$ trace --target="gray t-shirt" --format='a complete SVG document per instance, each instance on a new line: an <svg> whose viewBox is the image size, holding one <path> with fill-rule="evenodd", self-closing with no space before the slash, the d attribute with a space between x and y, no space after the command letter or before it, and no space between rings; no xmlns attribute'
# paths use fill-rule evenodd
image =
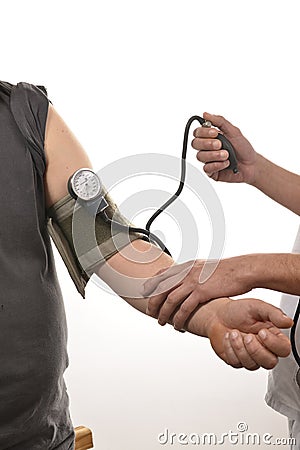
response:
<svg viewBox="0 0 300 450"><path fill-rule="evenodd" d="M67 327L63 299L57 277L47 224L43 177L46 165L44 150L44 137L49 101L45 87L22 82L16 84L0 81L0 203L1 207L0 222L0 286L1 290L0 313L0 450L73 450L74 440L74 431L69 411L69 400L63 374L68 365L67 344Z"/></svg>

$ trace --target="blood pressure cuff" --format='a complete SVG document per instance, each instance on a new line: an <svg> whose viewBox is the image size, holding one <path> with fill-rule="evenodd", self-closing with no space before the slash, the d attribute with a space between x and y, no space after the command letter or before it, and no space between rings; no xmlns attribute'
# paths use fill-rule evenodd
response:
<svg viewBox="0 0 300 450"><path fill-rule="evenodd" d="M92 215L86 207L82 206L68 194L47 209L47 229L64 262L73 281L79 293L85 299L85 288L89 279L95 271L98 265L107 260L125 246L135 239L144 239L141 234L112 227L110 222L104 219L102 214ZM127 226L133 226L120 212L110 196L102 186L104 197L109 205L105 210L108 217L114 221Z"/></svg>

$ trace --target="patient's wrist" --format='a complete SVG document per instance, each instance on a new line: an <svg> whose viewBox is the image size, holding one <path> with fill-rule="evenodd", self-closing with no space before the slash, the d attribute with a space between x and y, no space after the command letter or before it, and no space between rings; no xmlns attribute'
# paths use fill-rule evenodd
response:
<svg viewBox="0 0 300 450"><path fill-rule="evenodd" d="M228 306L226 305L232 301L234 301L229 298L219 298L198 306L198 307L188 321L186 326L186 330L193 334L204 337L210 337L213 333L215 328L220 320L220 312Z"/></svg>

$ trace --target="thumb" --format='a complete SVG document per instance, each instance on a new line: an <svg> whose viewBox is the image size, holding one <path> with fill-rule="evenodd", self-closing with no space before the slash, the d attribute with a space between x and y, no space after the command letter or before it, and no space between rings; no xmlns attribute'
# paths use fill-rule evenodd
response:
<svg viewBox="0 0 300 450"><path fill-rule="evenodd" d="M282 310L271 305L268 305L270 308L268 313L269 319L276 327L281 328L288 328L292 327L293 323L293 319L284 314Z"/></svg>
<svg viewBox="0 0 300 450"><path fill-rule="evenodd" d="M222 116L218 115L213 115L207 112L204 112L203 116L205 120L211 121L212 125L213 125L217 127L225 134L230 138L236 136L237 131L238 129Z"/></svg>

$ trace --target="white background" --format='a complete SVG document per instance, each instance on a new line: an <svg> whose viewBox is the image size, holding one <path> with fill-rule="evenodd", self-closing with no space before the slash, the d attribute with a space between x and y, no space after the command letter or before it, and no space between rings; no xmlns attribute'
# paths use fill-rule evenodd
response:
<svg viewBox="0 0 300 450"><path fill-rule="evenodd" d="M180 156L184 125L189 116L207 111L224 115L240 128L260 153L289 170L299 172L298 108L299 102L299 24L295 1L183 1L70 1L27 1L8 1L1 4L1 79L10 82L26 81L47 86L50 99L84 146L97 170L123 156L151 152ZM267 372L263 370L252 373L228 367L214 355L207 340L190 335L177 333L169 327L160 328L155 321L137 312L120 299L102 291L92 281L87 285L85 301L78 294L61 260L55 250L58 274L64 296L69 329L69 349L70 365L65 374L74 426L83 424L92 428L96 450L154 450L163 447L157 443L157 435L167 428L172 432L220 433L235 430L237 422L246 421L250 432L270 433L277 437L287 437L286 419L264 405ZM257 252L285 252L291 250L299 218L248 186L213 184L224 207L227 234L225 256ZM277 293L260 291L256 296L278 305L280 297ZM117 194L120 203L132 193L130 184ZM187 159L202 171L192 148ZM177 238L166 233L170 247ZM183 448L178 444L166 448ZM199 238L205 240L205 232Z"/></svg>

